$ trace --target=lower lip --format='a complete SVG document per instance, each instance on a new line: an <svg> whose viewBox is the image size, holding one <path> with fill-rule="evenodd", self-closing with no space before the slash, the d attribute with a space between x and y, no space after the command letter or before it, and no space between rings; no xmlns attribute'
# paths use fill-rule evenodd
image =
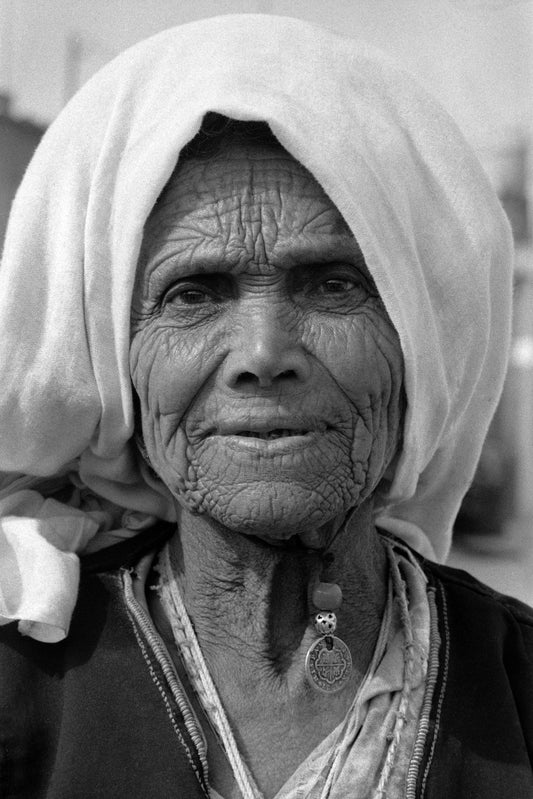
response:
<svg viewBox="0 0 533 799"><path fill-rule="evenodd" d="M221 436L226 446L240 450L246 450L250 452L265 454L275 454L297 450L307 447L315 442L317 437L317 433L313 431L301 435L287 436L276 438L266 439L237 435L238 434Z"/></svg>

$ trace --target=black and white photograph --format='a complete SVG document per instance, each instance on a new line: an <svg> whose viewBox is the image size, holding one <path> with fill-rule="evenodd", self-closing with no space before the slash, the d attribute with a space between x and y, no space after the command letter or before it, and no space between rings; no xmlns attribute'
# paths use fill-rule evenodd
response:
<svg viewBox="0 0 533 799"><path fill-rule="evenodd" d="M533 799L533 0L0 0L0 799Z"/></svg>

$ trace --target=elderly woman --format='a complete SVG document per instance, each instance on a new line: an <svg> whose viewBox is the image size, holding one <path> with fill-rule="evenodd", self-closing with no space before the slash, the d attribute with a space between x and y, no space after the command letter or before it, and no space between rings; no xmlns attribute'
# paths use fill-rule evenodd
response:
<svg viewBox="0 0 533 799"><path fill-rule="evenodd" d="M36 154L14 204L0 276L1 469L0 552L2 796L65 799L88 797L314 797L523 797L533 795L533 615L528 609L433 561L445 558L457 509L468 486L502 385L509 334L510 242L507 224L480 168L449 118L412 80L373 51L296 20L248 15L207 20L163 33L125 53L91 81L54 123Z"/></svg>

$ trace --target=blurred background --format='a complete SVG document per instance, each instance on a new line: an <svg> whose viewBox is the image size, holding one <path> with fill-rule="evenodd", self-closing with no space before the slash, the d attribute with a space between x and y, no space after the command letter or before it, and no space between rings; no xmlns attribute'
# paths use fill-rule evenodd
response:
<svg viewBox="0 0 533 799"><path fill-rule="evenodd" d="M0 236L2 240L13 195L42 133L72 95L99 68L126 47L165 28L199 18L230 13L265 13L299 17L381 47L416 75L453 115L474 147L500 197L511 222L516 245L514 333L510 365L504 392L484 449L477 474L457 521L450 564L465 568L496 588L533 604L533 60L533 0L89 0L0 0Z"/></svg>

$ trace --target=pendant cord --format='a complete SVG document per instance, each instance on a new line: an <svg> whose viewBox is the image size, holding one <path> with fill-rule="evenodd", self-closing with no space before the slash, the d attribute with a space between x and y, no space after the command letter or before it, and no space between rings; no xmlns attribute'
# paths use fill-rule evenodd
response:
<svg viewBox="0 0 533 799"><path fill-rule="evenodd" d="M333 544L341 532L345 531L349 523L357 510L357 506L353 506L348 512L344 520L337 530L328 542L322 556L323 558L330 554L330 550Z"/></svg>

